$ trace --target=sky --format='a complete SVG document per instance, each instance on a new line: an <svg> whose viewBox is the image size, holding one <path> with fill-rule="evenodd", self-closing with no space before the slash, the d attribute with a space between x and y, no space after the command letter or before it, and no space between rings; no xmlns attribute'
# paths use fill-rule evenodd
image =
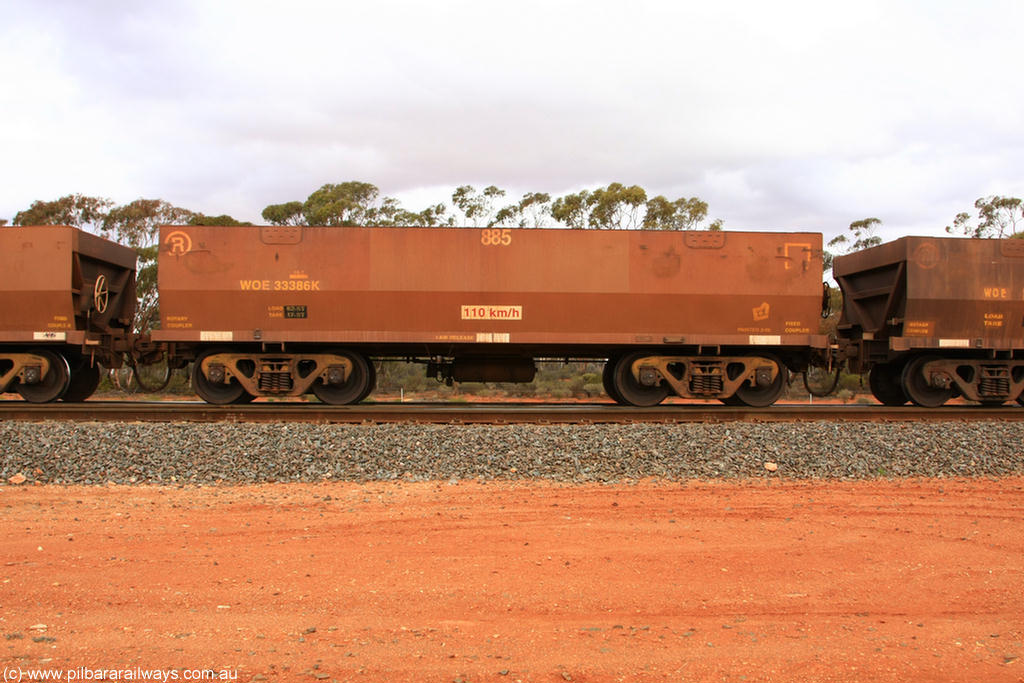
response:
<svg viewBox="0 0 1024 683"><path fill-rule="evenodd" d="M1024 197L1024 101L1019 44L1024 8L1020 1L700 1L393 1L131 0L0 0L0 218L10 219L33 202L75 193L108 197L119 203L154 197L208 215L226 214L260 224L264 206L304 198L324 184L355 180L372 183L413 211L446 201L456 185L499 186L514 200L527 191L562 195L621 181L670 198L700 196L728 230L812 230L832 237L866 216L882 219L882 237L941 233L959 211L972 211L975 200L993 194Z"/></svg>

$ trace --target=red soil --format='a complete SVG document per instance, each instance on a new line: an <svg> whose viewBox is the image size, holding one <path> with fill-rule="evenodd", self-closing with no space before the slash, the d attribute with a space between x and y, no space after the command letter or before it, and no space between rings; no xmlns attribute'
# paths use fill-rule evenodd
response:
<svg viewBox="0 0 1024 683"><path fill-rule="evenodd" d="M846 483L714 483L575 486L540 483L430 483L275 485L205 488L0 486L0 658L8 673L33 669L85 673L107 668L107 680L125 680L123 670L171 669L179 681L198 668L244 680L473 681L1024 681L1024 479Z"/></svg>

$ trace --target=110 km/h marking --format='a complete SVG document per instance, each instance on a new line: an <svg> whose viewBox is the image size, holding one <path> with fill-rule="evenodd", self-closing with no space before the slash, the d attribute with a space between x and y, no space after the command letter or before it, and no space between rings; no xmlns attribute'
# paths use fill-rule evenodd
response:
<svg viewBox="0 0 1024 683"><path fill-rule="evenodd" d="M516 321L523 319L522 306L494 305L463 305L461 308L461 319L466 320L509 320Z"/></svg>

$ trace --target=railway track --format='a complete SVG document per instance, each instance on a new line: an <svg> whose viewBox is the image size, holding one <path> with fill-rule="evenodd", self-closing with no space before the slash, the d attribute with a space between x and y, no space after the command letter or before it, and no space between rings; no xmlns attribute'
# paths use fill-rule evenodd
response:
<svg viewBox="0 0 1024 683"><path fill-rule="evenodd" d="M33 422L63 420L86 422L107 421L244 423L292 422L354 424L416 423L423 424L572 424L863 421L869 422L940 421L1024 421L1024 409L1014 404L997 408L956 404L932 410L908 406L894 408L877 405L778 405L763 409L706 404L671 405L652 408L632 408L608 404L524 403L367 403L350 406L334 406L306 403L260 403L244 405L216 406L198 402L117 402L95 401L78 404L34 404L18 401L0 401L0 420Z"/></svg>

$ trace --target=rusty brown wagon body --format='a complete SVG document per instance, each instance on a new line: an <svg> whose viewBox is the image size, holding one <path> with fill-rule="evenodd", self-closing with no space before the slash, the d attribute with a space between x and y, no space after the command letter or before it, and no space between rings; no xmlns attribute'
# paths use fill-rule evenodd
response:
<svg viewBox="0 0 1024 683"><path fill-rule="evenodd" d="M16 391L30 401L83 400L93 393L99 380L98 364L118 367L134 315L136 303L135 282L136 255L134 250L66 225L0 228L0 392Z"/></svg>
<svg viewBox="0 0 1024 683"><path fill-rule="evenodd" d="M835 259L833 272L844 294L844 308L839 330L853 372L871 371L871 389L883 403L899 405L909 400L920 405L937 406L957 394L978 402L995 404L1020 397L1024 386L1024 239L991 240L947 238L908 237Z"/></svg>
<svg viewBox="0 0 1024 683"><path fill-rule="evenodd" d="M153 336L183 362L197 359L199 393L216 402L246 400L253 395L293 395L311 390L332 403L359 400L372 388L372 366L366 358L407 357L428 361L431 371L455 380L530 381L536 357L611 358L605 384L626 403L655 403L669 393L727 399L738 394L755 403L776 390L788 367L802 370L811 354L828 346L818 327L822 295L820 234L796 233L609 231L533 229L164 226L161 232L159 283L162 329Z"/></svg>

